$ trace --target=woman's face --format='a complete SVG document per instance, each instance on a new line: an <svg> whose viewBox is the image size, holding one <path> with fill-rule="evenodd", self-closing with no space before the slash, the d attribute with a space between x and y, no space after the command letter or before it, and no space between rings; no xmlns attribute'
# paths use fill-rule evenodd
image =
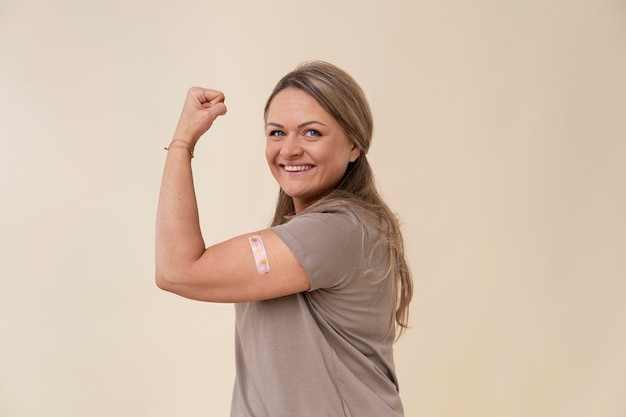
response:
<svg viewBox="0 0 626 417"><path fill-rule="evenodd" d="M337 121L319 105L313 97L300 89L288 88L278 93L271 102L267 112L266 125L266 156L271 172L285 193L293 198L297 213L323 195L338 183L345 173L348 163L356 160L360 154L359 149L350 141Z"/></svg>

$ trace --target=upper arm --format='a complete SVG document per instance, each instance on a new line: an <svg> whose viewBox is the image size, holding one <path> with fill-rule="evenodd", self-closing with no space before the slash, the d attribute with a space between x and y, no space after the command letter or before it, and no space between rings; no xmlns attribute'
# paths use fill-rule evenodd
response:
<svg viewBox="0 0 626 417"><path fill-rule="evenodd" d="M158 275L157 282L160 288L191 299L216 302L238 302L255 301L275 298L309 290L311 285L307 272L289 248L271 228L257 232L239 236L207 248L199 259L188 264L179 265L172 271ZM269 272L262 274L258 272L253 252L249 240L252 235L260 236L265 249L269 265Z"/></svg>

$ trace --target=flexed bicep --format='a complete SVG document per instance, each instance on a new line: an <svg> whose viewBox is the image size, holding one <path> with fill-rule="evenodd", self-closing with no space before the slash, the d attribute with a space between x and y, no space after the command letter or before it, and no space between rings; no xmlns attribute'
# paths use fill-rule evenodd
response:
<svg viewBox="0 0 626 417"><path fill-rule="evenodd" d="M191 299L215 302L241 302L271 299L309 290L311 285L307 272L285 243L270 228L258 232L239 236L207 248L199 259L183 267L176 273L158 283L160 288Z"/></svg>

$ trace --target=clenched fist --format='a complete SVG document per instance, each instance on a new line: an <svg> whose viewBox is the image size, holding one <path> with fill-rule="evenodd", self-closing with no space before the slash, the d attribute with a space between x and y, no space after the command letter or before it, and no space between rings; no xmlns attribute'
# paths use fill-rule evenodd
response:
<svg viewBox="0 0 626 417"><path fill-rule="evenodd" d="M188 90L185 102L174 134L173 139L187 143L190 149L193 150L197 142L204 133L209 129L216 118L225 114L227 109L224 103L225 98L223 93L219 91L197 87L193 87Z"/></svg>

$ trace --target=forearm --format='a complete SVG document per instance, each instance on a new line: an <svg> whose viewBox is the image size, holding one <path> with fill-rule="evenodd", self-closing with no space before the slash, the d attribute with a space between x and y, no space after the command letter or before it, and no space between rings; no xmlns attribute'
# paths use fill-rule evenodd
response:
<svg viewBox="0 0 626 417"><path fill-rule="evenodd" d="M156 225L156 276L157 282L170 281L178 281L184 278L185 271L201 256L204 251L205 247L200 228L198 211L191 166L191 156L188 149L181 145L172 145L168 153L164 169L158 205Z"/></svg>

